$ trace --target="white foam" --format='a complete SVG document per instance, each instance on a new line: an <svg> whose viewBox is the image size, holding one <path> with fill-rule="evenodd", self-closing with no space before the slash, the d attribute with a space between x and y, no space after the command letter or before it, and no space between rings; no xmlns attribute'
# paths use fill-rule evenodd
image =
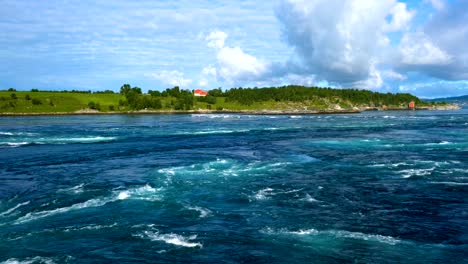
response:
<svg viewBox="0 0 468 264"><path fill-rule="evenodd" d="M209 209L196 206L187 206L189 207L185 207L189 210L191 210L199 212L200 216L200 218L204 218L210 215L211 213L211 211Z"/></svg>
<svg viewBox="0 0 468 264"><path fill-rule="evenodd" d="M399 171L403 178L409 178L413 176L423 176L430 175L433 171L436 168L434 167L426 169L410 169Z"/></svg>
<svg viewBox="0 0 468 264"><path fill-rule="evenodd" d="M314 198L309 194L305 194L307 195L302 199L303 201L312 202L320 202L320 201Z"/></svg>
<svg viewBox="0 0 468 264"><path fill-rule="evenodd" d="M158 193L164 189L162 188L157 188L159 189L154 188L147 184L147 185L140 187L122 191L118 192L116 199L121 200L132 199L137 200L158 201L162 199L161 195Z"/></svg>
<svg viewBox="0 0 468 264"><path fill-rule="evenodd" d="M452 142L446 141L441 141L443 142L435 143L428 143L423 145L427 145L430 146L439 145L447 145L452 144Z"/></svg>
<svg viewBox="0 0 468 264"><path fill-rule="evenodd" d="M56 215L78 210L88 208L100 207L112 202L129 199L156 201L162 198L158 195L154 195L158 192L162 190L162 188L156 189L148 185L140 187L131 189L118 192L111 196L107 197L103 197L91 199L84 202L71 205L72 206L58 208L51 210L42 211L36 212L31 212L19 218L12 223L16 224L20 224L43 218Z"/></svg>
<svg viewBox="0 0 468 264"><path fill-rule="evenodd" d="M63 142L90 143L95 142L112 141L118 138L116 137L108 137L97 136L93 137L81 137L61 138L45 138L44 141L47 142Z"/></svg>
<svg viewBox="0 0 468 264"><path fill-rule="evenodd" d="M0 131L0 135L10 136L14 136L18 135L19 136L33 136L37 135L37 133L21 132L4 132Z"/></svg>
<svg viewBox="0 0 468 264"><path fill-rule="evenodd" d="M22 259L23 260L12 258L7 260L0 263L1 264L30 264L37 263L48 264L52 264L56 263L53 259L49 258L42 257L36 256L37 257Z"/></svg>
<svg viewBox="0 0 468 264"><path fill-rule="evenodd" d="M26 205L30 203L30 201L27 201L16 205L15 207L11 208L4 212L0 213L0 216L4 216L7 215L11 213L20 207Z"/></svg>
<svg viewBox="0 0 468 264"><path fill-rule="evenodd" d="M200 135L217 134L224 134L239 133L248 132L251 130L247 129L240 129L236 130L212 130L200 131L196 131L184 133L185 134L196 135Z"/></svg>
<svg viewBox="0 0 468 264"><path fill-rule="evenodd" d="M128 191L123 191L118 194L117 199L122 200L124 200L128 198L129 197L131 196L129 195Z"/></svg>
<svg viewBox="0 0 468 264"><path fill-rule="evenodd" d="M188 237L186 237L176 234L172 233L168 234L161 234L157 231L153 232L154 231L144 231L143 233L135 235L136 236L142 238L147 238L151 240L152 241L162 241L168 244L176 245L179 246L192 248L195 247L202 247L202 243L198 243L190 242L198 237L196 236L198 235L192 235Z"/></svg>
<svg viewBox="0 0 468 264"><path fill-rule="evenodd" d="M59 208L51 210L42 211L36 212L30 212L14 221L13 224L22 224L28 222L55 215L87 208L99 207L111 202L115 201L115 198L98 198L94 199L91 199L84 202L71 205L71 206Z"/></svg>
<svg viewBox="0 0 468 264"><path fill-rule="evenodd" d="M266 189L259 190L253 197L254 199L259 200L265 200L269 199L269 196L271 196L274 190L270 188L264 188Z"/></svg>
<svg viewBox="0 0 468 264"><path fill-rule="evenodd" d="M4 142L0 143L0 144L9 146L13 147L17 147L25 145L31 144L31 142L27 142L23 141L24 142Z"/></svg>
<svg viewBox="0 0 468 264"><path fill-rule="evenodd" d="M432 184L438 184L449 185L458 186L456 185L461 186L468 186L468 183L454 182L429 182Z"/></svg>
<svg viewBox="0 0 468 264"><path fill-rule="evenodd" d="M84 183L80 184L79 185L64 189L60 189L56 191L58 192L70 192L75 194L82 193L83 191Z"/></svg>
<svg viewBox="0 0 468 264"><path fill-rule="evenodd" d="M276 231L267 227L266 229L262 230L264 233L276 235L281 234L286 234L300 236L308 236L329 237L335 239L349 239L369 241L383 243L391 245L395 245L401 241L395 238L390 236L386 236L375 234L367 234L359 232L353 232L341 230L325 230L321 231L314 229L306 229L295 231L290 231L282 229L283 230Z"/></svg>
<svg viewBox="0 0 468 264"><path fill-rule="evenodd" d="M103 229L116 227L117 225L117 223L115 223L111 225L91 225L80 227L69 227L64 229L63 231L66 232L80 231L87 230L98 230Z"/></svg>

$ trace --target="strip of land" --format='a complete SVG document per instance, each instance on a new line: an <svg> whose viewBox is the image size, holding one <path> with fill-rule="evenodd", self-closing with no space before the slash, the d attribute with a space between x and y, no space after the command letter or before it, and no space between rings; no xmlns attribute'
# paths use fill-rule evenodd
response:
<svg viewBox="0 0 468 264"><path fill-rule="evenodd" d="M140 88L123 85L118 93L111 91L96 92L84 91L41 91L34 89L30 91L17 91L13 89L5 91L0 91L0 116L50 115L92 115L115 114L191 114L232 113L262 115L297 115L320 114L343 114L377 110L454 110L459 109L458 105L441 102L426 102L410 94L403 94L379 93L365 90L349 89L338 89L296 86L290 86L267 88L234 88L223 92L220 88L211 90L204 96L195 96L194 91L182 90L177 87L167 89L163 91L149 91L143 94Z"/></svg>

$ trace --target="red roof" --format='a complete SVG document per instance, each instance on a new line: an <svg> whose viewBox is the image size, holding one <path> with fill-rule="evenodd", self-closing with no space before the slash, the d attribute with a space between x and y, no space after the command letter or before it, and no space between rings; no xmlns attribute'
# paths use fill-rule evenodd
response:
<svg viewBox="0 0 468 264"><path fill-rule="evenodd" d="M204 96L208 95L208 92L204 91L200 89L196 89L194 92L194 94L200 96Z"/></svg>

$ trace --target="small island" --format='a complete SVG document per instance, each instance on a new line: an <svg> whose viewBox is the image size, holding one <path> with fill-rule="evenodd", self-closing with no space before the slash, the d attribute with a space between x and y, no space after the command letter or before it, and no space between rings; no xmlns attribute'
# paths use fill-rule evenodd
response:
<svg viewBox="0 0 468 264"><path fill-rule="evenodd" d="M232 88L224 91L220 88L207 91L181 89L177 86L160 91L150 90L144 94L141 88L125 84L120 89L119 93L110 90L100 91L42 91L35 89L28 91L17 91L12 88L0 92L0 115L62 115L85 114L170 114L193 113L213 113L218 112L260 114L321 114L354 113L372 110L454 110L459 109L459 105L442 102L428 102L408 93L382 93L356 89L340 89L298 86L294 85L278 87L258 88Z"/></svg>

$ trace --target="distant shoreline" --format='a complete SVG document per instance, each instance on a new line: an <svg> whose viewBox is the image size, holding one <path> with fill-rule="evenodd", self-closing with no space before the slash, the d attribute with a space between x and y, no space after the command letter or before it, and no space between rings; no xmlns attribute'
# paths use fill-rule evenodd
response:
<svg viewBox="0 0 468 264"><path fill-rule="evenodd" d="M16 113L8 112L0 113L0 117L11 116L64 116L71 115L69 116L80 115L165 115L198 114L236 114L259 115L322 115L345 114L355 114L370 111L420 111L427 110L425 111L444 110L459 110L460 108L453 104L451 107L439 108L418 108L414 109L400 108L383 109L379 108L371 108L344 110L168 110L170 111L162 110L151 110L129 111L99 112L100 111L83 110L72 112L49 112L27 113Z"/></svg>

